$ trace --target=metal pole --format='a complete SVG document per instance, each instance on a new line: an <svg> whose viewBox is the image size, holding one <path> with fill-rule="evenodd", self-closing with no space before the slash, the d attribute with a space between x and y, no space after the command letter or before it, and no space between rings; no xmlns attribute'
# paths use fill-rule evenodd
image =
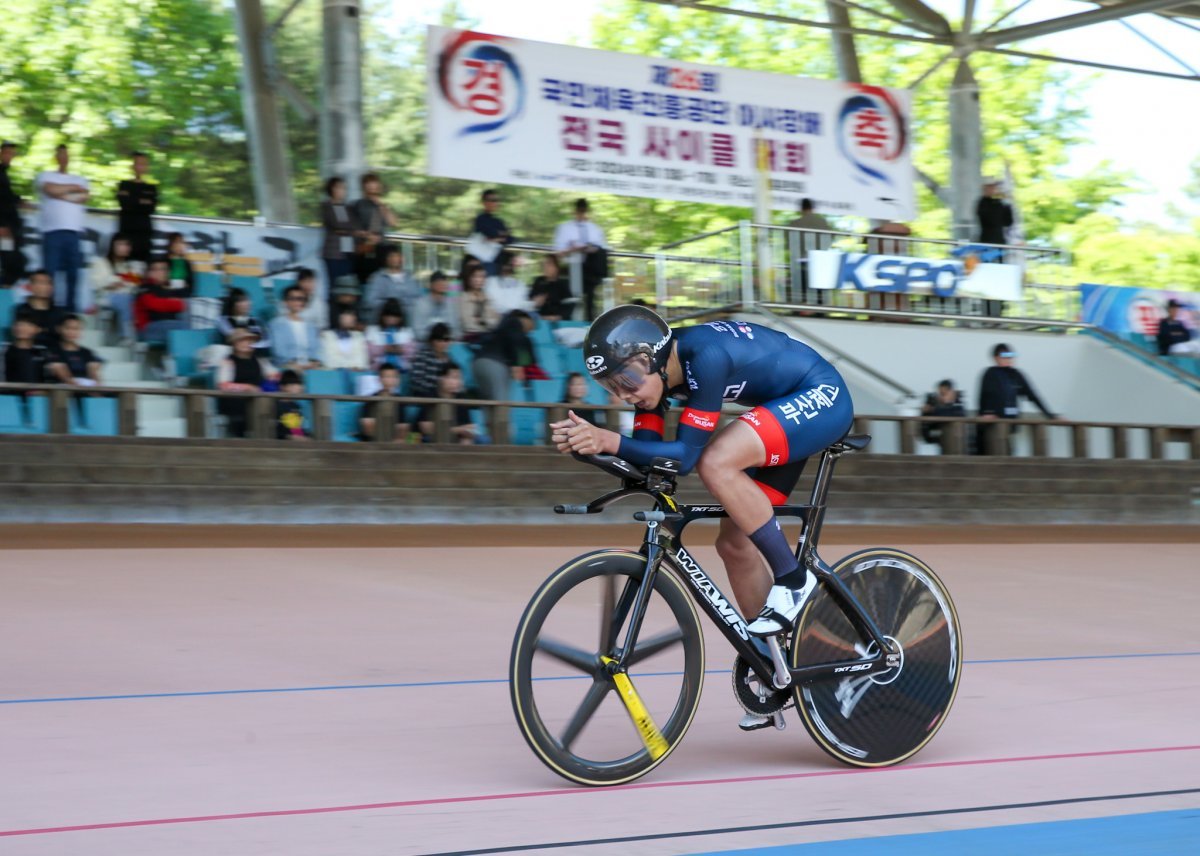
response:
<svg viewBox="0 0 1200 856"><path fill-rule="evenodd" d="M365 150L362 111L360 0L324 0L323 21L324 62L322 70L323 96L320 114L321 173L326 178L336 176L345 179L350 197L357 197L365 162Z"/></svg>
<svg viewBox="0 0 1200 856"><path fill-rule="evenodd" d="M748 221L739 222L740 244L741 296L741 302L745 305L749 305L755 302L754 297L754 253L752 224Z"/></svg>

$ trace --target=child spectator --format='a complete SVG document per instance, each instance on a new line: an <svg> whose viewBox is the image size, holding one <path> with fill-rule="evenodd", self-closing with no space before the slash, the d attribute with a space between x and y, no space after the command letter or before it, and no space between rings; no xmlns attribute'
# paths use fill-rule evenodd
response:
<svg viewBox="0 0 1200 856"><path fill-rule="evenodd" d="M395 397L400 395L401 377L400 371L394 365L384 364L379 370L380 389L373 395L377 397ZM365 409L365 415L360 418L360 436L364 439L369 440L375 437L377 424L382 408L375 404L368 404ZM409 432L409 425L404 421L405 407L397 403L394 442L406 442Z"/></svg>
<svg viewBox="0 0 1200 856"><path fill-rule="evenodd" d="M96 257L90 268L89 274L92 287L98 305L110 307L118 319L122 341L129 344L134 340L133 305L138 287L141 283L146 267L145 263L133 257L133 242L122 233L117 233L111 238L107 254Z"/></svg>
<svg viewBox="0 0 1200 856"><path fill-rule="evenodd" d="M476 434L476 427L471 420L469 407L461 404L452 406L450 431L451 441L463 445L475 444ZM438 399L461 399L465 397L463 390L463 380L461 368L455 362L449 362L442 367L438 380ZM435 422L437 414L437 404L430 404L422 407L418 419L418 428L426 442L432 442L435 438Z"/></svg>
<svg viewBox="0 0 1200 856"><path fill-rule="evenodd" d="M281 399L276 401L276 438L282 440L311 440L311 429L306 425L304 414L299 401L294 399ZM300 394L304 391L301 377L296 371L289 369L282 372L280 379L280 392L292 395Z"/></svg>
<svg viewBox="0 0 1200 856"><path fill-rule="evenodd" d="M57 330L66 314L65 310L54 303L54 282L50 274L45 269L38 269L31 274L28 281L29 294L23 306L29 319L38 327L35 342L45 348L51 348L57 345Z"/></svg>
<svg viewBox="0 0 1200 856"><path fill-rule="evenodd" d="M80 317L75 314L67 314L58 328L58 346L48 353L46 368L48 374L61 383L88 387L102 384L101 373L102 359L89 349L79 344L84 329Z"/></svg>
<svg viewBox="0 0 1200 856"><path fill-rule="evenodd" d="M437 323L431 328L428 340L419 350L413 361L410 382L410 394L415 397L435 397L438 389L438 380L444 366L452 361L448 353L452 342L449 325L443 323Z"/></svg>
<svg viewBox="0 0 1200 856"><path fill-rule="evenodd" d="M299 285L291 285L284 291L284 313L275 317L269 325L273 357L279 365L300 371L320 365L320 344L318 330L303 314L308 298L303 287Z"/></svg>
<svg viewBox="0 0 1200 856"><path fill-rule="evenodd" d="M168 286L169 261L162 257L156 257L149 263L145 280L140 288L134 304L134 321L139 341L160 344L166 341L169 331L187 329L189 325L185 319L187 304L177 290L173 290Z"/></svg>
<svg viewBox="0 0 1200 856"><path fill-rule="evenodd" d="M450 285L445 273L436 270L430 277L428 292L419 299L413 312L413 329L419 337L428 336L430 330L437 323L445 323L454 339L461 339L461 314L458 307L458 301L450 292Z"/></svg>
<svg viewBox="0 0 1200 856"><path fill-rule="evenodd" d="M462 290L460 301L462 339L466 342L476 342L486 333L494 327L498 320L498 316L485 290L486 272L481 264L477 263L465 266L462 282Z"/></svg>
<svg viewBox="0 0 1200 856"><path fill-rule="evenodd" d="M255 353L256 334L244 329L235 329L229 338L231 354L222 361L217 371L217 388L224 391L244 392L261 391L269 381L276 381L280 374L266 358ZM252 398L239 397L222 397L218 399L218 412L228 418L228 435L232 437L245 437L248 425L247 415Z"/></svg>
<svg viewBox="0 0 1200 856"><path fill-rule="evenodd" d="M533 308L528 296L528 289L525 284L515 277L517 257L506 250L499 255L499 275L487 278L485 289L496 313L501 317L514 310L528 310Z"/></svg>
<svg viewBox="0 0 1200 856"><path fill-rule="evenodd" d="M398 299L388 299L380 309L377 323L368 327L366 331L366 339L372 367L378 371L382 365L391 365L404 372L408 369L417 344L413 330L408 326L404 310Z"/></svg>
<svg viewBox="0 0 1200 856"><path fill-rule="evenodd" d="M5 367L5 382L10 383L26 383L37 384L46 383L47 349L36 341L40 328L29 310L22 306L18 308L11 329L12 340L5 351L4 363Z"/></svg>
<svg viewBox="0 0 1200 856"><path fill-rule="evenodd" d="M393 299L398 300L407 311L411 311L420 294L421 290L417 283L404 269L402 250L394 245L381 245L379 254L383 265L368 280L363 310L369 316L376 316L386 301Z"/></svg>
<svg viewBox="0 0 1200 856"><path fill-rule="evenodd" d="M194 276L192 266L186 255L188 251L188 246L185 238L181 233L175 232L168 235L168 252L169 268L168 285L170 289L177 297L190 297L194 284Z"/></svg>
<svg viewBox="0 0 1200 856"><path fill-rule="evenodd" d="M570 318L573 312L574 306L570 301L571 295L569 283L563 278L558 258L553 254L547 254L542 261L542 274L534 280L529 293L529 301L543 319L550 321L557 321Z"/></svg>
<svg viewBox="0 0 1200 856"><path fill-rule="evenodd" d="M269 349L270 342L262 323L251 315L252 302L247 292L239 288L232 288L223 301L221 313L216 322L216 328L222 338L228 340L234 329L244 329L254 333L257 338L255 347L259 349Z"/></svg>
<svg viewBox="0 0 1200 856"><path fill-rule="evenodd" d="M357 329L358 319L353 308L343 307L336 319L337 326L320 334L321 342L321 361L326 368L333 369L366 370L370 363L366 339L363 333Z"/></svg>

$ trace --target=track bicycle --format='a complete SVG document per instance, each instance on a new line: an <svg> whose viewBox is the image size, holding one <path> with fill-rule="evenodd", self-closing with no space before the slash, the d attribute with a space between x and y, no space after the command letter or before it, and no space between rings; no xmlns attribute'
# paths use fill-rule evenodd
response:
<svg viewBox="0 0 1200 856"><path fill-rule="evenodd" d="M863 549L828 567L816 553L834 467L841 455L864 449L869 435L848 435L822 452L808 504L776 506L776 514L802 521L795 556L818 577L819 585L789 631L766 640L770 656L760 652L747 631L747 621L680 541L683 529L693 520L728 516L721 505L682 505L675 498L680 462L659 457L643 468L612 455L575 456L621 479L622 486L583 505L556 505L556 514L595 514L626 498L650 499L654 507L632 515L646 527L640 550L603 549L580 556L559 568L538 588L519 621L510 659L510 695L519 729L538 758L562 778L589 786L615 785L637 779L660 765L681 742L697 712L705 673L705 649L697 607L710 618L736 652L732 686L740 706L785 728L784 710L794 706L806 730L821 749L839 761L859 768L899 764L924 747L944 724L961 678L962 646L957 614L946 587L923 561L907 553L887 548Z"/></svg>

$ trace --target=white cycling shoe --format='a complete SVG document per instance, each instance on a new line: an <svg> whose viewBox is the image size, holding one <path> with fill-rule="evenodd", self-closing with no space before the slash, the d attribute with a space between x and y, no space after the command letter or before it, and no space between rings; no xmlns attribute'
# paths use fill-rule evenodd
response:
<svg viewBox="0 0 1200 856"><path fill-rule="evenodd" d="M772 636L790 629L817 585L817 577L810 571L806 571L806 583L801 589L794 589L780 585L772 585L764 606L754 621L746 628L751 635L762 637Z"/></svg>

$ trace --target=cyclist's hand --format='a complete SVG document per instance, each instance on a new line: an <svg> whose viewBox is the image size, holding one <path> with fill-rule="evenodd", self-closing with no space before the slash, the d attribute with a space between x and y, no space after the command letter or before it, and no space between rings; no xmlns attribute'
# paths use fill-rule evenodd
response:
<svg viewBox="0 0 1200 856"><path fill-rule="evenodd" d="M582 455L615 454L619 450L620 435L597 427L576 415L573 411L569 411L567 420L552 425L554 440L560 451L577 453Z"/></svg>

